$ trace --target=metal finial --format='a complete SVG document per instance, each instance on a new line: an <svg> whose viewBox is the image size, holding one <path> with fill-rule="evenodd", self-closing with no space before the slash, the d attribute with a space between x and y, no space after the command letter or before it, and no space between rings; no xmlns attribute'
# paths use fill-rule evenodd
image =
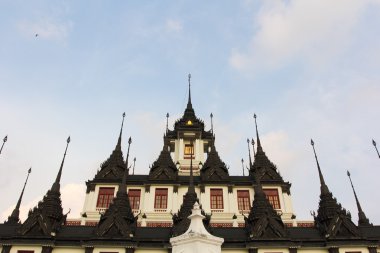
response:
<svg viewBox="0 0 380 253"><path fill-rule="evenodd" d="M0 155L2 151L5 143L5 141L6 143L8 138L7 135L3 138L3 143L0 149Z"/></svg>
<svg viewBox="0 0 380 253"><path fill-rule="evenodd" d="M166 116L166 132L168 132L168 123L169 113L167 113Z"/></svg>
<svg viewBox="0 0 380 253"><path fill-rule="evenodd" d="M258 149L257 151L262 148L261 145L261 143L259 137L257 122L256 118L257 118L256 114L254 114L254 118L256 131L257 143L257 149Z"/></svg>
<svg viewBox="0 0 380 253"><path fill-rule="evenodd" d="M244 159L242 158L241 160L243 173L243 176L245 176L244 167Z"/></svg>
<svg viewBox="0 0 380 253"><path fill-rule="evenodd" d="M134 174L135 168L136 158L135 156L133 160L134 161L133 168L133 176Z"/></svg>
<svg viewBox="0 0 380 253"><path fill-rule="evenodd" d="M372 139L372 143L375 148L379 158L380 158L380 154L377 148L375 140Z"/></svg>
<svg viewBox="0 0 380 253"><path fill-rule="evenodd" d="M188 108L191 108L191 75L189 72L188 77L188 87L189 85L188 90L189 88L188 93Z"/></svg>
<svg viewBox="0 0 380 253"><path fill-rule="evenodd" d="M60 188L60 183L63 167L65 159L67 152L68 146L71 140L70 136L69 136L66 141L67 143L63 157L60 168L55 181L51 189L53 191L59 192Z"/></svg>
<svg viewBox="0 0 380 253"><path fill-rule="evenodd" d="M211 131L213 134L213 113L210 114L211 122Z"/></svg>
<svg viewBox="0 0 380 253"><path fill-rule="evenodd" d="M329 192L327 185L325 183L323 175L321 171L321 170L318 159L315 149L314 144L314 142L311 138L311 142L310 142L313 148L313 150L315 157L317 165L320 181L321 187L321 194L325 194Z"/></svg>
<svg viewBox="0 0 380 253"><path fill-rule="evenodd" d="M254 155L254 159L256 154L255 153L255 147L254 149L255 142L253 138L252 137L251 142L252 146Z"/></svg>
<svg viewBox="0 0 380 253"><path fill-rule="evenodd" d="M250 141L248 137L247 139L248 150L249 158L249 166L251 167L252 166L252 162L250 150Z"/></svg>

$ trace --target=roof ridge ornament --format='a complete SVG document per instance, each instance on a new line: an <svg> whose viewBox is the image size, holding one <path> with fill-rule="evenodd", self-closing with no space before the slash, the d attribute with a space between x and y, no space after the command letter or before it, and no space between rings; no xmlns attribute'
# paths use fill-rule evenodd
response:
<svg viewBox="0 0 380 253"><path fill-rule="evenodd" d="M166 133L168 133L169 129L168 130L168 125L169 113L167 113L166 116Z"/></svg>
<svg viewBox="0 0 380 253"><path fill-rule="evenodd" d="M71 140L70 136L69 135L66 142L67 142L65 150L61 164L60 168L55 181L52 186L51 190L57 192L59 192L60 188L60 183L63 167L65 159L67 152L68 146Z"/></svg>
<svg viewBox="0 0 380 253"><path fill-rule="evenodd" d="M349 178L356 202L358 210L358 225L361 226L369 226L373 225L369 222L369 220L366 216L362 209L359 201L355 190L351 179L351 175L349 171L347 169L347 175Z"/></svg>
<svg viewBox="0 0 380 253"><path fill-rule="evenodd" d="M377 148L375 140L372 139L372 142L373 146L374 146L380 160L380 154ZM1 152L0 151L0 153L1 153Z"/></svg>
<svg viewBox="0 0 380 253"><path fill-rule="evenodd" d="M214 133L213 126L213 113L210 114L211 124L211 133L213 134Z"/></svg>
<svg viewBox="0 0 380 253"><path fill-rule="evenodd" d="M6 141L7 143L8 138L7 134L3 139L3 143L0 149L0 155L2 151L5 144Z"/></svg>
<svg viewBox="0 0 380 253"><path fill-rule="evenodd" d="M256 131L257 143L257 151L258 153L261 149L262 151L262 148L259 136L257 122L256 118L257 118L256 114L255 113L253 117L254 117Z"/></svg>
<svg viewBox="0 0 380 253"><path fill-rule="evenodd" d="M311 139L311 145L313 148L314 155L316 160L318 171L320 182L321 195L322 194L328 194L330 192L327 185L326 184L320 167L317 155L315 150L314 143L313 139Z"/></svg>
<svg viewBox="0 0 380 253"><path fill-rule="evenodd" d="M252 163L251 155L250 146L250 141L248 137L247 140L248 148L249 162L249 166L250 168L253 164Z"/></svg>
<svg viewBox="0 0 380 253"><path fill-rule="evenodd" d="M4 223L7 224L17 224L20 222L19 215L20 211L20 207L24 192L26 185L28 181L29 176L31 172L31 166L28 171L28 172L24 185L17 203L15 208L12 212L12 213L8 218L8 220Z"/></svg>

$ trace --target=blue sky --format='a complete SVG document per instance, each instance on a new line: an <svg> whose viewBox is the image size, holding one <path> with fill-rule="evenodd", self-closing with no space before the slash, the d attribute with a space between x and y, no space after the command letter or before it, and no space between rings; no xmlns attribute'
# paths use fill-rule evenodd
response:
<svg viewBox="0 0 380 253"><path fill-rule="evenodd" d="M346 173L349 169L363 208L372 222L380 224L380 211L377 207L380 162L371 143L372 137L379 142L380 52L380 0L304 1L300 0L278 1L149 1L90 1L0 1L0 30L1 34L0 55L0 137L8 134L9 138L0 157L2 200L0 204L0 214L2 221L9 215L18 197L29 166L34 167L25 193L22 216L40 200L55 178L63 153L67 136L72 137L62 178L63 206L65 211L72 209L71 217L79 216L83 201L85 181L93 178L99 166L110 154L116 143L122 112L127 112L123 138L132 137L131 156L137 158L136 173L148 173L148 167L157 157L161 148L166 112L170 113L170 126L182 114L187 102L187 74L192 73L192 98L196 114L203 119L209 129L209 114L213 112L217 149L233 175L241 174L241 158L247 159L246 138L254 136L253 113L257 114L264 150L279 169L284 178L292 183L293 206L299 219L311 219L309 211L318 208L319 186L315 162L309 140L313 137L326 181L334 195L353 214L353 220L357 221L357 211Z"/></svg>

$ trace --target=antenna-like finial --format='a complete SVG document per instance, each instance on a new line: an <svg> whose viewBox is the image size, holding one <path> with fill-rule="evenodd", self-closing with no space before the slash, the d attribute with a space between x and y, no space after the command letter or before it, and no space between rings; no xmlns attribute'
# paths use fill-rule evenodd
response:
<svg viewBox="0 0 380 253"><path fill-rule="evenodd" d="M131 174L135 175L134 174L135 169L136 157L134 157L133 162L134 162L133 165L133 173Z"/></svg>
<svg viewBox="0 0 380 253"><path fill-rule="evenodd" d="M375 148L379 158L380 158L380 154L377 148L375 140L372 139L372 143ZM1 153L1 152L0 151L0 153Z"/></svg>
<svg viewBox="0 0 380 253"><path fill-rule="evenodd" d="M321 171L321 170L317 156L314 145L314 142L311 138L311 144L313 148L314 153L317 165L320 181L321 187L320 185L321 189L321 194L327 194L329 191L327 185L325 183L323 175Z"/></svg>
<svg viewBox="0 0 380 253"><path fill-rule="evenodd" d="M168 132L168 123L169 113L167 113L166 116L166 132Z"/></svg>
<svg viewBox="0 0 380 253"><path fill-rule="evenodd" d="M71 140L70 135L67 139L67 143L63 157L60 168L55 181L51 189L53 191L59 192L60 188L60 181L62 173L62 171L65 159L67 152L68 146Z"/></svg>
<svg viewBox="0 0 380 253"><path fill-rule="evenodd" d="M254 114L255 126L256 130L257 142L257 152L260 150L262 150L261 144L259 136L257 122L256 118L257 118L256 114Z"/></svg>
<svg viewBox="0 0 380 253"><path fill-rule="evenodd" d="M189 72L188 77L188 105L191 105L191 75Z"/></svg>
<svg viewBox="0 0 380 253"><path fill-rule="evenodd" d="M121 150L121 143L122 133L124 121L126 115L125 112L122 114L123 119L122 117L122 122L119 136L116 148L117 149Z"/></svg>
<svg viewBox="0 0 380 253"><path fill-rule="evenodd" d="M249 166L251 167L252 166L252 162L250 150L250 141L248 137L247 139L248 148L249 160Z"/></svg>
<svg viewBox="0 0 380 253"><path fill-rule="evenodd" d="M5 143L5 141L6 143L8 138L7 135L3 138L3 143L0 149L0 155L2 151Z"/></svg>
<svg viewBox="0 0 380 253"><path fill-rule="evenodd" d="M11 216L9 216L7 222L4 223L8 224L17 224L19 222L19 218L20 208L21 203L24 192L29 176L31 172L31 166L28 171L27 177L26 179L21 193L15 208L12 212Z"/></svg>
<svg viewBox="0 0 380 253"><path fill-rule="evenodd" d="M211 133L214 133L213 128L213 113L210 114L211 124Z"/></svg>
<svg viewBox="0 0 380 253"><path fill-rule="evenodd" d="M255 147L254 149L255 142L253 138L252 137L251 142L253 150L254 158L254 160L256 155L255 152Z"/></svg>
<svg viewBox="0 0 380 253"><path fill-rule="evenodd" d="M242 158L241 160L243 173L243 176L245 176L244 167L244 159Z"/></svg>
<svg viewBox="0 0 380 253"><path fill-rule="evenodd" d="M132 141L131 137L129 137L128 142L128 147L126 159L126 168L123 175L122 182L120 186L118 191L124 193L126 192L126 181L128 173L128 165L129 161L128 163L130 148L130 144L131 146Z"/></svg>
<svg viewBox="0 0 380 253"><path fill-rule="evenodd" d="M358 221L358 225L366 226L370 225L369 220L366 216L362 209L360 204L355 190L351 179L351 175L349 171L347 169L347 175L349 178L356 202L358 210L358 215L359 219Z"/></svg>

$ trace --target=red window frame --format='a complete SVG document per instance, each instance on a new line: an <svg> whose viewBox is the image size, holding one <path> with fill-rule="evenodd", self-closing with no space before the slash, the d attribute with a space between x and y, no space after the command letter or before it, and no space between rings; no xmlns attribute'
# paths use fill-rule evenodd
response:
<svg viewBox="0 0 380 253"><path fill-rule="evenodd" d="M141 190L139 189L129 189L128 193L130 204L132 209L137 210L139 209L140 205L140 200Z"/></svg>
<svg viewBox="0 0 380 253"><path fill-rule="evenodd" d="M97 204L97 208L108 208L110 204L113 201L115 188L113 187L100 187L99 190Z"/></svg>
<svg viewBox="0 0 380 253"><path fill-rule="evenodd" d="M281 209L280 201L279 196L279 194L277 189L263 189L264 192L271 205L272 205L274 209Z"/></svg>
<svg viewBox="0 0 380 253"><path fill-rule="evenodd" d="M210 205L211 209L223 209L223 189L210 189Z"/></svg>
<svg viewBox="0 0 380 253"><path fill-rule="evenodd" d="M238 206L238 210L244 210L242 211L250 210L251 205L250 203L250 199L249 190L237 190L237 196Z"/></svg>
<svg viewBox="0 0 380 253"><path fill-rule="evenodd" d="M168 196L168 189L166 188L156 188L155 191L155 197L154 208L157 209L165 209L167 208Z"/></svg>

